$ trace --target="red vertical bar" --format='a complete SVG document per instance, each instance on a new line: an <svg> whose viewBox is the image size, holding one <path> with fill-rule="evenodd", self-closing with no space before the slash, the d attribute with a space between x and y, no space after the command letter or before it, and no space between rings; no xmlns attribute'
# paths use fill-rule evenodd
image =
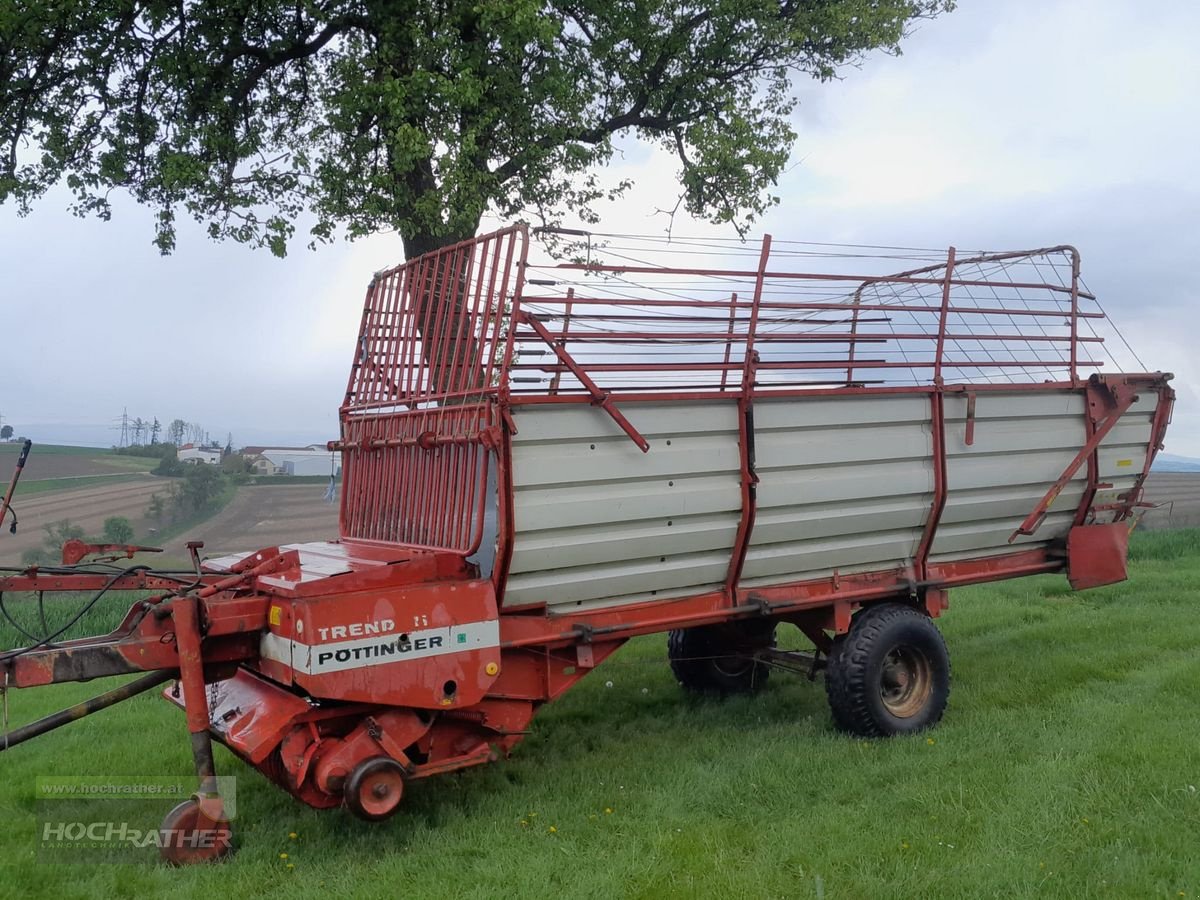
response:
<svg viewBox="0 0 1200 900"><path fill-rule="evenodd" d="M859 321L861 298L861 293L858 291L855 292L850 333L850 337L848 349L848 358L846 382L849 387L853 382L853 377L855 356L855 352L857 344L857 328Z"/></svg>
<svg viewBox="0 0 1200 900"><path fill-rule="evenodd" d="M1070 299L1071 304L1070 325L1070 379L1074 382L1078 382L1078 309L1080 266L1080 257L1077 250L1071 248L1072 275Z"/></svg>
<svg viewBox="0 0 1200 900"><path fill-rule="evenodd" d="M771 235L764 235L759 264L757 272L746 339L743 382L745 379L745 374L751 367L750 359L754 346L763 290L764 286L767 261L770 254L772 239ZM743 383L743 395L748 396L746 385Z"/></svg>
<svg viewBox="0 0 1200 900"><path fill-rule="evenodd" d="M574 297L574 288L572 285L567 291L560 336L558 342L560 346L565 347L570 323ZM557 395L563 368L561 360L556 360L555 369L550 382L549 391L551 395Z"/></svg>
<svg viewBox="0 0 1200 900"><path fill-rule="evenodd" d="M914 559L916 580L925 581L928 575L930 552L946 503L948 489L945 432L945 415L942 370L944 361L944 348L954 269L956 258L956 250L952 245L948 250L945 277L943 281L933 380L934 389L930 396L931 436L933 491L930 510Z"/></svg>
<svg viewBox="0 0 1200 900"><path fill-rule="evenodd" d="M447 369L447 344L446 335L451 314L449 298L451 287L448 271L458 252L454 249L438 252L431 262L435 272L434 280L433 313L430 335L425 347L425 356L427 360L430 380L424 395L428 397L448 392Z"/></svg>
<svg viewBox="0 0 1200 900"><path fill-rule="evenodd" d="M421 393L421 375L426 365L422 354L428 331L430 308L424 301L430 289L428 282L431 267L427 262L405 270L403 289L400 299L408 323L407 327L408 339L402 354L402 366L405 374L404 391L408 398L414 398Z"/></svg>
<svg viewBox="0 0 1200 900"><path fill-rule="evenodd" d="M521 294L523 287L528 249L528 242L523 230L516 233L522 241L513 290L512 308L508 317L508 331L503 359L499 396L502 409L507 409L507 404L511 362L515 341L516 325L519 319ZM513 255L515 240L510 246L504 270L504 285L507 286L508 274L512 269ZM502 291L500 297L502 302L506 291Z"/></svg>
<svg viewBox="0 0 1200 900"><path fill-rule="evenodd" d="M951 292L953 272L956 256L956 249L952 246L948 251L945 277L943 282L942 299L940 311L933 380L934 384L940 386L942 382L942 375L944 348Z"/></svg>
<svg viewBox="0 0 1200 900"><path fill-rule="evenodd" d="M916 581L927 581L931 548L946 504L948 489L945 431L944 396L939 377L930 396L931 434L933 493L929 514L914 559Z"/></svg>
<svg viewBox="0 0 1200 900"><path fill-rule="evenodd" d="M732 344L735 336L734 331L736 320L737 298L737 292L732 292L730 300L730 312L728 326L729 335L725 345L723 361L724 367L721 372L720 389L723 393L726 389L731 355Z"/></svg>
<svg viewBox="0 0 1200 900"><path fill-rule="evenodd" d="M389 330L387 351L384 375L388 382L388 391L393 399L399 399L398 395L402 390L402 372L399 365L401 352L405 342L405 312L398 288L399 278L391 277L387 279L387 291L385 295L386 308L388 315Z"/></svg>
<svg viewBox="0 0 1200 900"><path fill-rule="evenodd" d="M348 381L344 406L349 406L360 398L362 389L364 361L362 349L364 337L367 332L370 313L375 293L378 289L379 282L373 279L367 290L364 300L357 341L355 345L350 375Z"/></svg>
<svg viewBox="0 0 1200 900"><path fill-rule="evenodd" d="M499 345L502 331L504 297L496 294L496 280L500 265L500 255L502 250L507 248L509 256L505 266L510 264L513 241L512 235L508 235L493 241L491 262L488 268L488 277L486 291L486 318L482 330L482 340L484 340L486 365L484 366L483 383L485 390L490 392L495 388L497 380L497 366L501 363L500 356L501 350Z"/></svg>
<svg viewBox="0 0 1200 900"><path fill-rule="evenodd" d="M483 360L474 358L483 351L475 339L475 335L482 284L482 279L476 277L477 258L484 250L485 244L472 244L464 246L465 260L455 259L450 307L454 322L452 330L450 391L454 393L468 392L475 389L474 381L479 377L479 367Z"/></svg>
<svg viewBox="0 0 1200 900"><path fill-rule="evenodd" d="M756 491L758 480L755 470L754 447L753 393L756 377L755 369L757 357L753 347L766 272L772 240L770 235L764 235L748 324L740 395L738 401L740 476L742 499L742 513L731 554L726 580L725 589L730 605L736 604L738 584L743 570L756 517L757 498Z"/></svg>

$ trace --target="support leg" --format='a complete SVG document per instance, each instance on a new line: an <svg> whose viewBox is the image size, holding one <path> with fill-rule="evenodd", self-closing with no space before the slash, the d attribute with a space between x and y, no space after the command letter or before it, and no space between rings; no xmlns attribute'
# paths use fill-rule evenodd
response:
<svg viewBox="0 0 1200 900"><path fill-rule="evenodd" d="M232 851L231 832L217 784L211 736L209 730L209 712L203 668L198 600L188 597L171 601L180 671L180 682L184 693L186 718L198 781L197 793L168 814L162 826L162 855L165 860L174 864L183 864L221 859Z"/></svg>

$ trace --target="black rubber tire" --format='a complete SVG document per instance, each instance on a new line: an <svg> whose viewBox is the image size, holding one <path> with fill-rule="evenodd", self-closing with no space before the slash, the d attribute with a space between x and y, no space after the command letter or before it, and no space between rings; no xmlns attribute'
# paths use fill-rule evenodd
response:
<svg viewBox="0 0 1200 900"><path fill-rule="evenodd" d="M347 809L357 817L366 821L381 821L393 815L399 807L403 795L404 769L399 763L389 757L378 756L363 761L351 771L345 782L343 798ZM366 786L368 779L384 776L394 782L389 795L380 795L378 803L374 797L370 797Z"/></svg>
<svg viewBox="0 0 1200 900"><path fill-rule="evenodd" d="M891 602L871 606L855 615L848 633L835 639L828 658L825 676L827 696L835 725L843 731L866 737L881 737L919 732L936 724L943 716L949 697L951 672L948 652L942 635L927 615L908 604ZM884 699L885 690L893 690L885 680L885 667L897 655L916 660L919 667L927 667L928 690L925 696L908 702L917 704L913 711L897 716Z"/></svg>
<svg viewBox="0 0 1200 900"><path fill-rule="evenodd" d="M697 693L720 694L752 693L763 688L768 680L771 667L751 657L755 649L774 646L775 622L757 622L751 623L732 623L670 631L668 638L668 655L672 672L684 688Z"/></svg>

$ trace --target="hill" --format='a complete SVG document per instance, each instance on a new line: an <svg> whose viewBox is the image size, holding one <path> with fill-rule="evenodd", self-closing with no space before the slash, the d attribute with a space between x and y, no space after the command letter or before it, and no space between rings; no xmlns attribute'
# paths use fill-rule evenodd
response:
<svg viewBox="0 0 1200 900"><path fill-rule="evenodd" d="M1200 459L1164 453L1160 453L1155 459L1152 470L1156 472L1200 472Z"/></svg>

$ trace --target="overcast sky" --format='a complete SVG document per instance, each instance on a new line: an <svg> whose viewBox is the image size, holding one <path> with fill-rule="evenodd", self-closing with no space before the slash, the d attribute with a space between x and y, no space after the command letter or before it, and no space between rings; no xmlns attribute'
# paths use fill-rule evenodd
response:
<svg viewBox="0 0 1200 900"><path fill-rule="evenodd" d="M1082 251L1084 277L1148 367L1175 372L1179 399L1167 451L1200 457L1200 334L1194 266L1200 259L1200 58L1192 48L1200 27L1200 4L1186 0L1149 3L1124 0L961 0L958 12L920 27L900 58L874 57L836 84L801 84L793 165L778 188L784 202L760 226L781 239L1002 249L1073 243ZM297 247L285 261L235 244L212 244L198 227L181 227L176 253L164 259L153 246L151 212L118 202L111 223L77 219L65 212L66 198L55 194L24 220L9 206L0 207L0 416L20 433L45 442L108 444L118 437L110 427L126 406L130 415L202 422L220 440L232 431L235 443L310 442L333 438L364 290L372 272L402 258L398 239L390 235L308 251ZM674 205L674 166L667 157L631 144L610 174L639 184L628 199L607 209L602 230L648 232L664 227L653 210ZM677 220L675 233L712 233L712 229Z"/></svg>

